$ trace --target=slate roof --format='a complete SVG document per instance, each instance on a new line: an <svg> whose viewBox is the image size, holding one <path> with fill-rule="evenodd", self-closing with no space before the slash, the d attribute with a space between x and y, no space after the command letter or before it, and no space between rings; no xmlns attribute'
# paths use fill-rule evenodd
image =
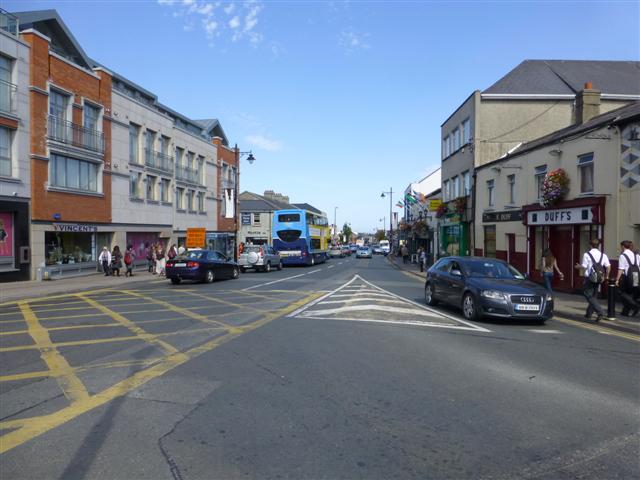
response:
<svg viewBox="0 0 640 480"><path fill-rule="evenodd" d="M245 191L240 194L239 198L240 210L245 212L250 211L271 211L294 208L295 207L287 203L269 199L261 195Z"/></svg>
<svg viewBox="0 0 640 480"><path fill-rule="evenodd" d="M552 145L566 139L594 130L601 128L607 125L621 124L640 119L640 101L636 101L622 107L597 116L582 124L575 124L534 140L524 143L510 153L510 154L476 168L483 169L494 164L537 149L547 145Z"/></svg>
<svg viewBox="0 0 640 480"><path fill-rule="evenodd" d="M300 209L307 210L313 212L313 213L322 214L322 211L319 210L311 205L307 203L295 203L294 202L293 207Z"/></svg>
<svg viewBox="0 0 640 480"><path fill-rule="evenodd" d="M640 62L636 61L565 60L525 60L483 92L481 94L506 95L574 95L584 87L585 82L592 82L593 86L604 94L615 95L640 95Z"/></svg>
<svg viewBox="0 0 640 480"><path fill-rule="evenodd" d="M222 138L222 142L224 146L229 146L227 137L218 119L201 119L199 120L194 120L197 124L201 125L205 132L210 136L217 136Z"/></svg>

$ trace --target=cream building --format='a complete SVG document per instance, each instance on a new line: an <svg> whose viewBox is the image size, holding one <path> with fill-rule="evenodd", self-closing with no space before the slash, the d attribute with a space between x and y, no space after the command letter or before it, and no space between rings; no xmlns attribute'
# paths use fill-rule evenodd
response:
<svg viewBox="0 0 640 480"><path fill-rule="evenodd" d="M540 280L539 274L542 250L549 247L557 259L560 269L565 275L564 281L556 280L555 289L570 291L580 288L582 280L574 267L586 250L590 240L596 237L603 242L605 251L612 259L615 266L620 241L627 239L640 246L640 102L634 102L624 107L599 115L601 93L594 89L585 89L577 98L577 123L522 145L503 157L476 168L476 191L475 242L477 254L505 259L536 280ZM545 207L541 205L543 180L547 174L560 168L565 171L569 179L569 189L565 198L553 206Z"/></svg>

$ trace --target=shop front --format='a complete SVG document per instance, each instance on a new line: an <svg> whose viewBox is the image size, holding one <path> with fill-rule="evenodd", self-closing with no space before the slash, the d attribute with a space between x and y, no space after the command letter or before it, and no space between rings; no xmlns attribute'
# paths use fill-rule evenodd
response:
<svg viewBox="0 0 640 480"><path fill-rule="evenodd" d="M234 233L220 232L206 232L206 248L210 250L215 250L225 254L228 258L236 259L236 237Z"/></svg>
<svg viewBox="0 0 640 480"><path fill-rule="evenodd" d="M138 266L147 264L148 260L147 260L151 246L160 244L166 249L165 241L161 236L161 232L126 232L126 249L130 246L132 247L135 254L135 258L134 265Z"/></svg>
<svg viewBox="0 0 640 480"><path fill-rule="evenodd" d="M559 268L564 274L564 279L560 280L558 276L554 276L553 288L559 291L570 292L578 290L582 287L583 280L575 265L581 262L583 253L590 249L590 241L597 238L603 243L605 219L605 197L592 197L561 202L550 208L545 208L538 204L528 205L523 208L523 222L527 229L528 247L527 251L529 274L533 275L541 269L543 251L548 248L556 258Z"/></svg>
<svg viewBox="0 0 640 480"><path fill-rule="evenodd" d="M29 201L10 201L0 201L0 282L28 280L30 274L29 270L31 261L30 257L29 236Z"/></svg>
<svg viewBox="0 0 640 480"><path fill-rule="evenodd" d="M469 235L469 223L462 220L461 214L447 214L440 218L441 233L440 237L441 243L440 256L445 256L458 255L465 256L469 255L469 245L468 241Z"/></svg>

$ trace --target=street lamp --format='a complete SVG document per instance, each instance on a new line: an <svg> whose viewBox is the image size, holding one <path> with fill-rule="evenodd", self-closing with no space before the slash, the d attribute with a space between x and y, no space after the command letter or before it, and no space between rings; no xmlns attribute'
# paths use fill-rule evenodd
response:
<svg viewBox="0 0 640 480"><path fill-rule="evenodd" d="M251 164L253 164L256 159L255 158L252 153L252 151L249 151L245 152L239 152L239 158L241 159L242 157L246 155L247 157L247 161Z"/></svg>
<svg viewBox="0 0 640 480"><path fill-rule="evenodd" d="M392 247L393 243L393 226L392 205L393 191L392 187L390 187L390 191L383 191L381 194L381 198L385 198L386 195L389 195L390 203L390 208L389 239L390 247Z"/></svg>
<svg viewBox="0 0 640 480"><path fill-rule="evenodd" d="M337 235L337 227L336 218L336 214L338 207L339 206L335 206L334 209L334 232L333 230L334 242Z"/></svg>

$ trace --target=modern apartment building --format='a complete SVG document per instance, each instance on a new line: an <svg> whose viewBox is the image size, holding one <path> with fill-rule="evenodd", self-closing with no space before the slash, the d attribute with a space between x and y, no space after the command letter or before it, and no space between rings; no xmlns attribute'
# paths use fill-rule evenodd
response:
<svg viewBox="0 0 640 480"><path fill-rule="evenodd" d="M578 94L577 122L573 125L524 144L505 156L476 168L476 243L475 254L500 258L508 261L535 280L539 281L543 250L550 247L565 278L554 278L554 288L564 292L580 289L583 281L574 266L589 247L590 239L599 238L615 269L620 240L629 240L640 245L640 101L599 115L600 92L589 87ZM561 170L568 180L568 190L564 196L551 204L545 199L544 180L546 175Z"/></svg>
<svg viewBox="0 0 640 480"><path fill-rule="evenodd" d="M442 196L449 212L441 218L441 253L468 255L474 251L474 218L476 210L473 199L475 169L508 153L523 143L576 123L576 96L586 82L592 82L593 86L601 91L600 109L602 113L618 108L629 102L640 99L640 62L631 61L526 60L486 90L473 92L441 125L442 150Z"/></svg>
<svg viewBox="0 0 640 480"><path fill-rule="evenodd" d="M30 123L29 73L30 45L19 38L18 18L0 9L0 282L7 281L24 280L29 278L31 262L30 255L30 200L31 194L30 155Z"/></svg>

